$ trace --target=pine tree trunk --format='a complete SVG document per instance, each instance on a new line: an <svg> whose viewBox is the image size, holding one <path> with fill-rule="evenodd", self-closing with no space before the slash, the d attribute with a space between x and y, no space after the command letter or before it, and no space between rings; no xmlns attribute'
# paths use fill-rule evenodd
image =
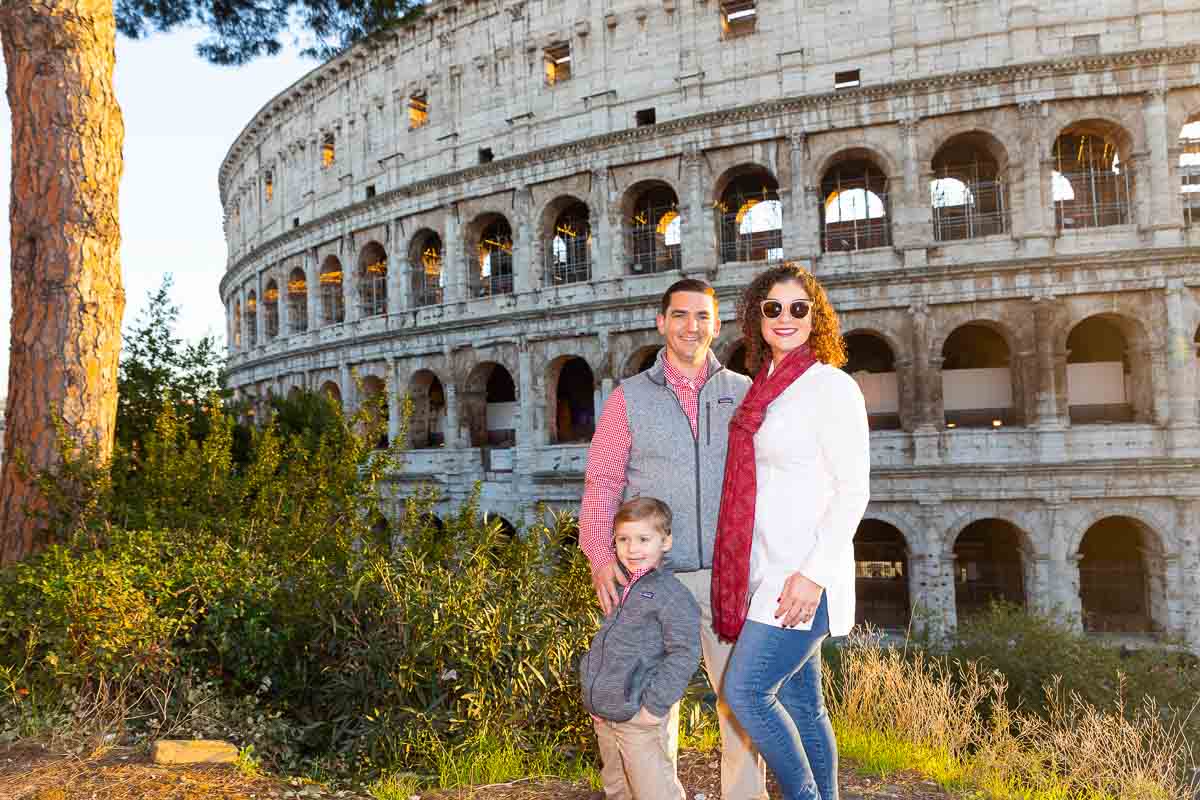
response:
<svg viewBox="0 0 1200 800"><path fill-rule="evenodd" d="M7 73L7 96L12 118L11 248L12 298L11 347L3 467L0 477L0 563L17 560L40 547L44 536L33 513L41 504L30 476L19 469L21 459L36 473L60 462L53 419L59 414L73 442L95 447L105 460L111 455L117 399L117 370L124 299L119 260L118 190L123 167L124 125L114 92L115 28L112 0L0 0L0 34Z"/></svg>

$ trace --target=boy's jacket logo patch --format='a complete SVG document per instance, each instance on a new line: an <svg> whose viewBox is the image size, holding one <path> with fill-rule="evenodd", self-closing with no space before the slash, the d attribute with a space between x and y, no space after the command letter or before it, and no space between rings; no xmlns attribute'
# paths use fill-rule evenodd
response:
<svg viewBox="0 0 1200 800"><path fill-rule="evenodd" d="M722 397L718 399L718 404L733 404L735 400L731 397Z"/></svg>
<svg viewBox="0 0 1200 800"><path fill-rule="evenodd" d="M656 596L653 591L642 591L640 593L643 598L652 599Z"/></svg>

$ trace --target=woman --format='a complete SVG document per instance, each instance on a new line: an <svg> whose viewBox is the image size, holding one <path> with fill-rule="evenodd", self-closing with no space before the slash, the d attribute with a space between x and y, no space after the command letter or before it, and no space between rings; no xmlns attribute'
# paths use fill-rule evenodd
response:
<svg viewBox="0 0 1200 800"><path fill-rule="evenodd" d="M822 696L820 647L825 637L846 635L854 623L854 534L867 505L869 489L869 439L864 399L855 381L839 369L846 361L838 320L820 283L802 267L789 262L760 274L745 291L740 315L754 384L732 420L714 558L712 584L714 628L720 637L736 641L725 678L725 698L776 776L787 800L838 800L836 744Z"/></svg>

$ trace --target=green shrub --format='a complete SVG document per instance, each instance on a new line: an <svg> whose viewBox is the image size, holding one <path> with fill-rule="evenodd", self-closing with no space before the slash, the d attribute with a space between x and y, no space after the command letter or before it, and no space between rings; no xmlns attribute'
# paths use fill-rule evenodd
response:
<svg viewBox="0 0 1200 800"><path fill-rule="evenodd" d="M1006 699L1010 707L1031 710L1046 718L1051 712L1051 700L1045 687L1057 685L1064 694L1072 694L1098 709L1109 709L1119 701L1129 710L1140 708L1148 699L1165 709L1188 713L1200 700L1200 660L1182 648L1153 646L1133 650L1068 630L1052 620L1007 604L994 604L986 611L963 620L948 654L961 662L974 662L1003 674L1007 682ZM1200 714L1191 714L1186 722L1190 738L1200 745Z"/></svg>

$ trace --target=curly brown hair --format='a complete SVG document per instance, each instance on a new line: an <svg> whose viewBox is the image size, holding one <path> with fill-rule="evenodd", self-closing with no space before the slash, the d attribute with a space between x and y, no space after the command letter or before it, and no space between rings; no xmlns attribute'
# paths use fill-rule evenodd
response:
<svg viewBox="0 0 1200 800"><path fill-rule="evenodd" d="M754 278L744 292L738 306L738 316L746 348L746 364L752 377L770 357L770 349L762 335L760 305L775 285L782 282L797 281L803 285L812 301L812 329L808 342L817 361L841 368L848 360L838 318L823 287L815 277L798 263L789 261L768 269Z"/></svg>

